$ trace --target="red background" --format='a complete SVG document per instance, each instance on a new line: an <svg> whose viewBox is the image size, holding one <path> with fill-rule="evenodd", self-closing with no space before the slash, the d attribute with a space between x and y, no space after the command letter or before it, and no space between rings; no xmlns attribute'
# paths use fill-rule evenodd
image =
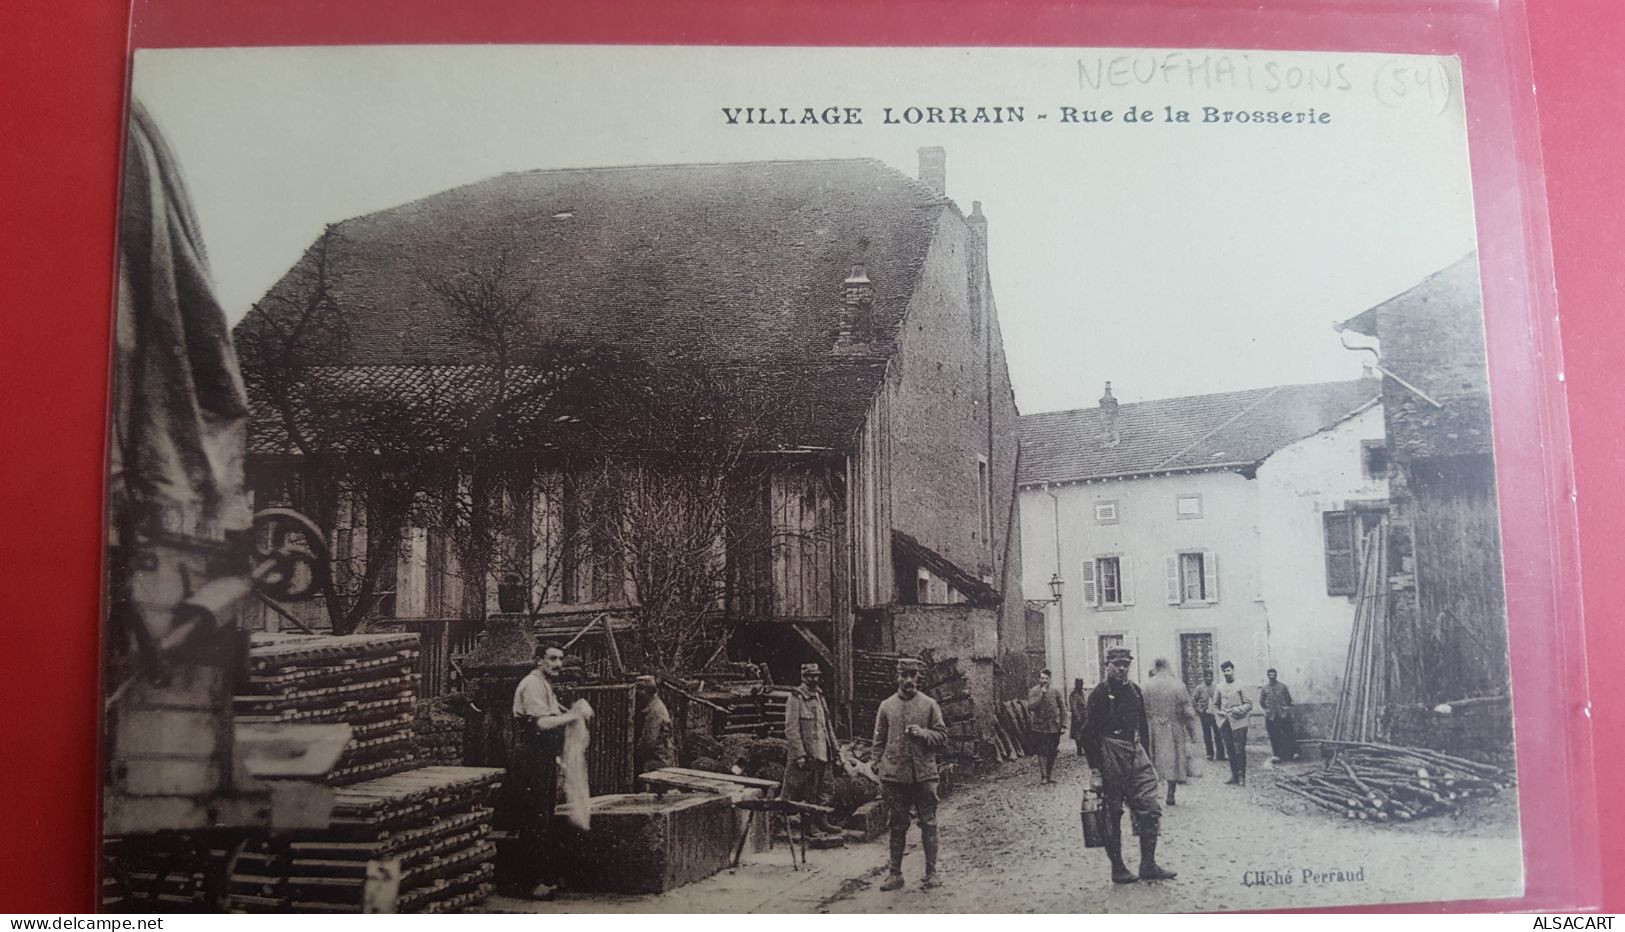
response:
<svg viewBox="0 0 1625 932"><path fill-rule="evenodd" d="M96 636L105 372L128 5L110 0L14 0L0 12L1 163L7 171L0 245L3 450L0 460L0 666L0 709L5 749L0 768L0 911L86 911L94 908ZM1196 33L1194 6L1106 4L1077 9L1059 4L862 2L623 4L610 9L497 0L451 6L429 0L260 3L180 0L134 24L146 44L543 41L1061 45L1115 44L1346 48L1397 42L1418 52L1452 47L1448 28L1427 34L1399 27L1412 12L1391 12L1388 23L1359 16L1321 14L1282 31L1234 3L1204 6ZM1618 666L1625 644L1611 611L1625 591L1613 558L1625 520L1625 504L1608 493L1625 454L1625 434L1616 423L1625 393L1610 371L1625 344L1609 301L1625 289L1621 224L1625 106L1618 49L1625 48L1625 9L1611 0L1537 0L1529 20L1574 442L1595 736L1604 775L1625 733L1625 710L1607 672ZM1605 909L1625 908L1625 797L1600 798ZM1471 21L1494 7L1477 1L1434 6L1441 23ZM1474 156L1481 205L1512 179L1484 168ZM1525 747L1556 754L1556 744L1525 731ZM1495 274L1494 247L1486 243L1486 263Z"/></svg>

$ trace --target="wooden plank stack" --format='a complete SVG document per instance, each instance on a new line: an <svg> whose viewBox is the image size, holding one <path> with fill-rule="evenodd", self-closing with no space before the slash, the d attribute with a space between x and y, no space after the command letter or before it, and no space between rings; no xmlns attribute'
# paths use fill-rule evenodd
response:
<svg viewBox="0 0 1625 932"><path fill-rule="evenodd" d="M234 700L239 723L349 723L353 728L352 740L327 781L331 785L345 785L411 769L415 764L416 665L418 636L414 633L334 635L255 634L251 643L249 677L244 691Z"/></svg>
<svg viewBox="0 0 1625 932"><path fill-rule="evenodd" d="M1280 779L1277 784L1289 792L1349 819L1385 823L1455 812L1468 799L1492 795L1515 784L1513 775L1500 768L1427 749L1358 742L1320 741L1333 752L1324 767L1314 772Z"/></svg>
<svg viewBox="0 0 1625 932"><path fill-rule="evenodd" d="M970 680L957 657L930 662L926 667L921 689L938 701L945 720L948 740L946 748L939 752L939 760L943 762L973 764L977 759L978 730L975 704L972 697Z"/></svg>
<svg viewBox="0 0 1625 932"><path fill-rule="evenodd" d="M853 710L855 735L871 735L880 703L896 691L896 664L905 655L888 652L853 650L853 681L854 697Z"/></svg>
<svg viewBox="0 0 1625 932"><path fill-rule="evenodd" d="M785 707L792 688L763 684L729 689L727 705L728 711L722 735L742 735L761 738L783 738Z"/></svg>
<svg viewBox="0 0 1625 932"><path fill-rule="evenodd" d="M251 912L361 912L369 862L393 859L401 864L397 911L428 913L452 911L488 897L493 889L496 849L490 838L493 795L504 771L490 768L424 767L339 788L334 816L328 830L255 841L236 857L230 879L228 908Z"/></svg>
<svg viewBox="0 0 1625 932"><path fill-rule="evenodd" d="M1036 745L1033 738L1027 700L1022 699L1001 701L995 711L993 742L1002 760L1012 760L1025 757L1035 752Z"/></svg>

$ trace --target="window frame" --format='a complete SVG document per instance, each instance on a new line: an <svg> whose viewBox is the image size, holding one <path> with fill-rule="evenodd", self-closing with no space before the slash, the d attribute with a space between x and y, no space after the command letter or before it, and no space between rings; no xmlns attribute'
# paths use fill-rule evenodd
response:
<svg viewBox="0 0 1625 932"><path fill-rule="evenodd" d="M1175 516L1177 520L1198 520L1203 519L1205 512L1202 493L1180 493L1175 495ZM1181 509L1180 504L1188 500L1195 502L1195 512L1191 514L1184 513Z"/></svg>

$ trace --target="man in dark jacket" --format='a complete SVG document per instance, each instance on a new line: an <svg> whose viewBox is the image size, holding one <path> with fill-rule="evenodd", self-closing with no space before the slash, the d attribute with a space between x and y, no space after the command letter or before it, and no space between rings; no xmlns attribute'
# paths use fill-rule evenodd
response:
<svg viewBox="0 0 1625 932"><path fill-rule="evenodd" d="M1107 651L1107 678L1090 693L1084 732L1084 750L1102 792L1107 824L1106 851L1110 860L1112 882L1122 884L1143 880L1174 879L1175 872L1164 870L1154 861L1162 811L1158 797L1158 778L1149 756L1149 730L1143 696L1138 686L1128 680L1128 671L1133 659L1128 648L1116 647ZM1121 814L1125 805L1135 814L1139 828L1141 856L1138 877L1128 870L1121 853Z"/></svg>

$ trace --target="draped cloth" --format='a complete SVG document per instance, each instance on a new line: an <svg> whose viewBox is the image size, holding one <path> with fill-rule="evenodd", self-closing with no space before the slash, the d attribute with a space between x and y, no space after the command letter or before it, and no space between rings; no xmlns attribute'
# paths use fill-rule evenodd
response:
<svg viewBox="0 0 1625 932"><path fill-rule="evenodd" d="M585 718L571 721L565 728L563 747L559 760L565 795L565 816L572 824L583 830L590 830L591 797L586 756L590 735ZM586 706L585 700L580 700L581 705ZM590 706L585 710L590 714Z"/></svg>
<svg viewBox="0 0 1625 932"><path fill-rule="evenodd" d="M249 406L224 312L215 296L200 230L174 156L142 104L132 101L121 204L110 461L110 497L117 516L115 534L136 525L218 540L249 527L252 512L242 473Z"/></svg>

